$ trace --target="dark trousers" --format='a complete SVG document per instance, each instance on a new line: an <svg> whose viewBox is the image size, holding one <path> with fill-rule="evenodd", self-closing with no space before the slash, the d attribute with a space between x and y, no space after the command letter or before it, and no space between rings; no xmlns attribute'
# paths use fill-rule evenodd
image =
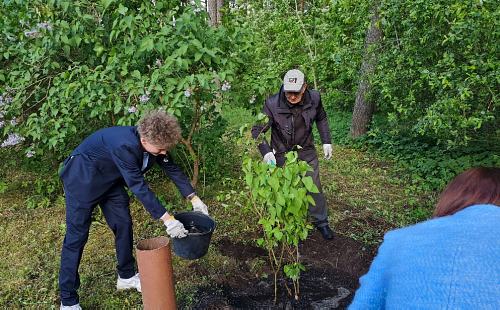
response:
<svg viewBox="0 0 500 310"><path fill-rule="evenodd" d="M129 278L135 275L135 260L133 256L133 240L132 221L129 208L129 197L125 189L122 185L117 185L112 188L96 202L81 202L72 197L70 193L66 192L66 233L63 244L61 256L61 262L59 278L59 284L62 304L68 306L74 305L79 303L79 297L77 291L80 285L80 279L78 270L84 247L88 239L90 225L92 212L98 204L101 208L108 225L114 233L117 259L118 263L117 267L118 273L121 278Z"/></svg>
<svg viewBox="0 0 500 310"><path fill-rule="evenodd" d="M319 162L317 156L313 159L306 162L313 168L313 171L309 171L306 175L312 177L314 184L318 187L319 193L309 193L313 198L315 202L315 206L311 204L309 206L309 214L313 219L313 224L318 227L327 226L328 224L328 218L326 200L322 190L320 179L319 170Z"/></svg>
<svg viewBox="0 0 500 310"><path fill-rule="evenodd" d="M313 193L309 192L308 194L311 195L315 202L315 205L309 204L309 215L312 219L313 224L317 227L328 226L328 217L326 201L325 197L323 193L321 184L320 180L319 167L319 161L317 156L314 150L306 152L299 152L299 159L307 162L313 169L313 171L309 171L305 174L308 176L311 176L314 183L317 187L320 193ZM279 167L283 166L285 162L284 154L276 154L276 160Z"/></svg>

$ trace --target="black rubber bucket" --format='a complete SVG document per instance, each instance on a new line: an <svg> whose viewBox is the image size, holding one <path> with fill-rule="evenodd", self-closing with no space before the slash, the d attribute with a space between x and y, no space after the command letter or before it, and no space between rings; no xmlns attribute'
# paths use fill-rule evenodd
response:
<svg viewBox="0 0 500 310"><path fill-rule="evenodd" d="M183 212L174 215L175 219L181 222L189 232L187 237L181 238L172 238L173 250L176 255L183 258L192 260L200 258L207 253L213 231L215 230L216 224L212 218L200 212Z"/></svg>

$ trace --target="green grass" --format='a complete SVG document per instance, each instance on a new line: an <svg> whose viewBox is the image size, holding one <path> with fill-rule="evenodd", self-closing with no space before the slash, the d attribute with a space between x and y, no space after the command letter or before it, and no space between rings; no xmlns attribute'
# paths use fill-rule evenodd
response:
<svg viewBox="0 0 500 310"><path fill-rule="evenodd" d="M60 190L54 193L49 207L27 208L28 198L35 193L35 180L45 177L30 170L20 169L10 161L3 164L0 174L0 183L4 184L0 196L0 272L0 308L21 308L42 309L59 308L58 285L59 256L64 234L64 201ZM329 161L321 159L320 166L322 183L329 207L330 221L336 233L359 240L369 245L376 245L387 230L413 223L426 217L430 214L435 198L432 193L412 193L407 190L406 177L403 171L390 162L380 160L377 155L343 146L335 145L333 159ZM100 213L96 212L80 268L81 278L80 296L83 308L102 309L138 309L142 308L141 295L135 291L116 292L115 252L112 234ZM250 211L244 209L244 186L240 178L238 158L245 152L257 152L240 145L235 148L233 174L237 177L227 177L199 189L203 199L209 206L211 214L217 221L217 229L213 236L214 244L221 240L229 240L233 242L254 243L259 234L257 222ZM196 288L213 285L221 278L231 278L231 272L240 268L242 262L258 275L262 262L255 261L239 262L234 258L224 256L212 245L207 256L195 261L188 261L173 257L173 265L176 282L176 296L178 304L187 307L196 299ZM153 220L138 201L133 199L131 205L135 241L165 235L164 226L159 222ZM181 210L190 208L183 200L171 182L156 173L150 176L153 190L160 195L172 210ZM228 142L238 139L236 133L242 124L252 119L249 111L229 109L223 113L228 122Z"/></svg>
<svg viewBox="0 0 500 310"><path fill-rule="evenodd" d="M320 163L323 189L330 207L331 221L340 233L368 244L377 244L388 229L405 226L424 219L430 215L435 197L430 193L426 195L422 193L407 193L404 180L400 178L402 172L391 163L382 161L375 156L368 153L340 146L336 146L334 150L333 161L322 160ZM420 210L420 213L415 213L415 210Z"/></svg>

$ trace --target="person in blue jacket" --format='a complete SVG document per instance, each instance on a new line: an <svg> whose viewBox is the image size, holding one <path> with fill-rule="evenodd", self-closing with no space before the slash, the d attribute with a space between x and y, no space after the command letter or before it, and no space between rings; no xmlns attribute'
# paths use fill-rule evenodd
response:
<svg viewBox="0 0 500 310"><path fill-rule="evenodd" d="M500 309L500 168L487 168L481 167L467 170L455 178L441 194L434 213L434 219L408 227L388 232L367 274L360 278L360 286L349 309Z"/></svg>
<svg viewBox="0 0 500 310"><path fill-rule="evenodd" d="M120 126L101 129L86 138L71 154L64 162L60 175L64 188L66 204L66 232L62 248L59 280L61 303L61 309L81 309L77 292L80 284L78 269L84 247L88 238L92 212L98 204L101 208L107 223L115 235L118 277L116 286L118 290L134 288L141 292L140 280L135 268L135 260L133 256L133 240L132 221L129 209L129 198L126 188L130 190L144 206L153 218L162 220L170 237L181 238L187 236L187 231L182 224L167 212L144 179L144 175L156 162L174 183L182 195L191 201L194 210L208 215L207 207L196 194L187 177L167 153L178 143L181 137L181 130L176 118L159 109L148 113L139 121L138 126Z"/></svg>

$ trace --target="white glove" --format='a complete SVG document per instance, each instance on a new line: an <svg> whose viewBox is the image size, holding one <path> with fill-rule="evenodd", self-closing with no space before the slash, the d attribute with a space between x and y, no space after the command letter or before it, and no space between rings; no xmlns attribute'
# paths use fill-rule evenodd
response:
<svg viewBox="0 0 500 310"><path fill-rule="evenodd" d="M273 152L269 152L265 154L263 158L264 162L271 165L276 165L276 160L275 156Z"/></svg>
<svg viewBox="0 0 500 310"><path fill-rule="evenodd" d="M177 220L172 218L164 222L164 224L166 227L167 234L172 238L183 238L187 236L188 235L188 231L186 230L181 222Z"/></svg>
<svg viewBox="0 0 500 310"><path fill-rule="evenodd" d="M207 206L203 203L199 197L195 195L191 200L192 205L193 207L193 211L200 212L206 215L209 215Z"/></svg>
<svg viewBox="0 0 500 310"><path fill-rule="evenodd" d="M332 155L332 145L330 144L323 144L323 149L325 158L327 159L331 159Z"/></svg>

